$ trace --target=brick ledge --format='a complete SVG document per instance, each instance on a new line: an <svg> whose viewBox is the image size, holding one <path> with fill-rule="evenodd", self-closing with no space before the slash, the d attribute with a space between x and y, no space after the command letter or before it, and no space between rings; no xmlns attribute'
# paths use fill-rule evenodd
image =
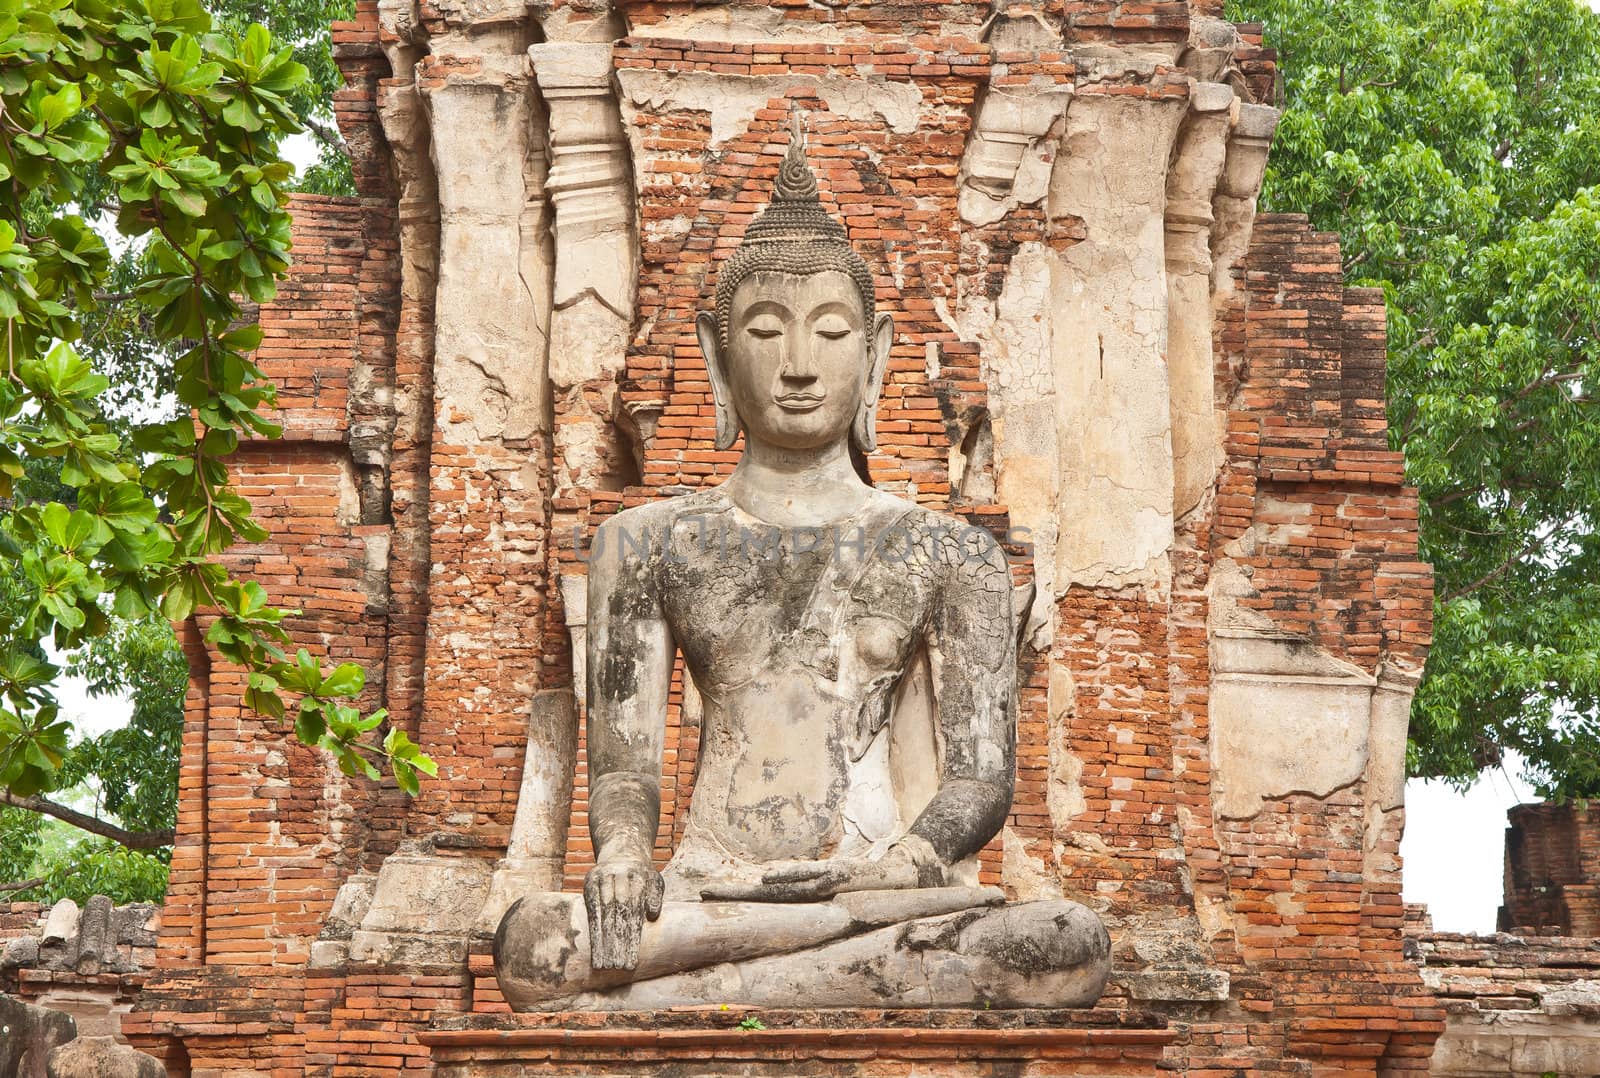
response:
<svg viewBox="0 0 1600 1078"><path fill-rule="evenodd" d="M1031 1048L1094 1045L1108 1046L1166 1045L1174 1042L1180 1034L1168 1029L1094 1029L1072 1028L979 1029L855 1027L851 1028L806 1027L762 1030L724 1029L497 1029L487 1028L422 1031L417 1038L424 1045L447 1048L496 1046L517 1047L691 1047L724 1045L737 1042L745 1045L850 1046L905 1044Z"/></svg>

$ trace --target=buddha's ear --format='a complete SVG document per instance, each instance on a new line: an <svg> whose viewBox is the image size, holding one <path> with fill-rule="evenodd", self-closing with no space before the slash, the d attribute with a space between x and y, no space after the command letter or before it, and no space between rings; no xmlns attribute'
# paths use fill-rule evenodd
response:
<svg viewBox="0 0 1600 1078"><path fill-rule="evenodd" d="M852 426L852 435L858 449L865 453L873 452L876 447L876 410L881 393L887 363L893 341L893 317L886 312L877 314L874 320L871 338L868 344L867 367L861 402Z"/></svg>
<svg viewBox="0 0 1600 1078"><path fill-rule="evenodd" d="M740 420L732 399L729 379L723 364L725 357L721 348L718 322L715 314L707 312L699 314L696 321L697 336L706 364L714 399L715 429L715 446L719 451L731 448L740 433Z"/></svg>

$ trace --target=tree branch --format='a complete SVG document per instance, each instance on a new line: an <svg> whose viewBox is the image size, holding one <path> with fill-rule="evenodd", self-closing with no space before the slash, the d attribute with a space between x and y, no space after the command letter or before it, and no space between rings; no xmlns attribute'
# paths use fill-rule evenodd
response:
<svg viewBox="0 0 1600 1078"><path fill-rule="evenodd" d="M35 878L29 880L12 883L0 884L0 893L19 891L24 890L43 885L46 881L44 878Z"/></svg>
<svg viewBox="0 0 1600 1078"><path fill-rule="evenodd" d="M346 151L346 145L341 135L337 130L310 118L306 118L302 122L314 137L325 146L342 151Z"/></svg>
<svg viewBox="0 0 1600 1078"><path fill-rule="evenodd" d="M1543 375L1529 382L1510 397L1498 403L1498 407L1503 410L1509 409L1522 400L1541 389L1585 378L1588 372L1582 369L1566 370Z"/></svg>
<svg viewBox="0 0 1600 1078"><path fill-rule="evenodd" d="M131 831L95 817L38 797L19 797L8 791L0 790L0 803L56 818L90 833L112 840L129 849L154 849L174 844L175 829L140 832Z"/></svg>
<svg viewBox="0 0 1600 1078"><path fill-rule="evenodd" d="M1542 537L1536 536L1523 547L1509 556L1496 567L1470 583L1443 596L1439 601L1446 603L1477 590L1502 575L1516 563L1531 552L1544 541Z"/></svg>
<svg viewBox="0 0 1600 1078"><path fill-rule="evenodd" d="M1481 492L1483 488L1479 487L1461 488L1439 497L1429 500L1429 506L1433 509L1440 509L1462 499Z"/></svg>

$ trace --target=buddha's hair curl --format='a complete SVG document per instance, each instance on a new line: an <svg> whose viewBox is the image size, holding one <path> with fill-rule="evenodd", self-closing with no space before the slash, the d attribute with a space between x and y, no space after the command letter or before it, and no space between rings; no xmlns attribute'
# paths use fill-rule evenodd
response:
<svg viewBox="0 0 1600 1078"><path fill-rule="evenodd" d="M739 285L752 273L766 271L803 276L830 271L842 272L854 282L862 300L866 326L871 327L875 311L873 276L864 259L850 246L845 225L831 217L819 202L817 180L807 162L799 116L794 114L790 143L777 176L770 205L748 228L738 249L720 268L715 293L715 308L721 345L727 346L732 299Z"/></svg>
<svg viewBox="0 0 1600 1078"><path fill-rule="evenodd" d="M865 326L870 330L875 312L873 276L864 259L847 243L795 241L740 247L721 267L715 293L715 308L721 345L727 347L732 300L739 284L753 273L765 271L804 276L831 271L842 272L854 282L862 300Z"/></svg>

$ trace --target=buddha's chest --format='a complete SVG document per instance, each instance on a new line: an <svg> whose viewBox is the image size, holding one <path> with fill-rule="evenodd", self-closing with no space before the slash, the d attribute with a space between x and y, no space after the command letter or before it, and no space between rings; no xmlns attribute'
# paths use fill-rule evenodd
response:
<svg viewBox="0 0 1600 1078"><path fill-rule="evenodd" d="M688 547L662 566L658 578L664 613L705 703L694 818L727 849L750 861L816 857L891 834L896 818L883 742L897 688L915 661L936 601L936 582L917 551L844 531L814 539L786 535L780 543Z"/></svg>
<svg viewBox="0 0 1600 1078"><path fill-rule="evenodd" d="M908 562L824 541L813 549L779 549L775 555L735 550L724 556L715 551L684 555L663 567L661 601L674 637L702 688L714 693L756 681L799 682L847 706L884 679L897 680L927 627L933 595L932 577Z"/></svg>

